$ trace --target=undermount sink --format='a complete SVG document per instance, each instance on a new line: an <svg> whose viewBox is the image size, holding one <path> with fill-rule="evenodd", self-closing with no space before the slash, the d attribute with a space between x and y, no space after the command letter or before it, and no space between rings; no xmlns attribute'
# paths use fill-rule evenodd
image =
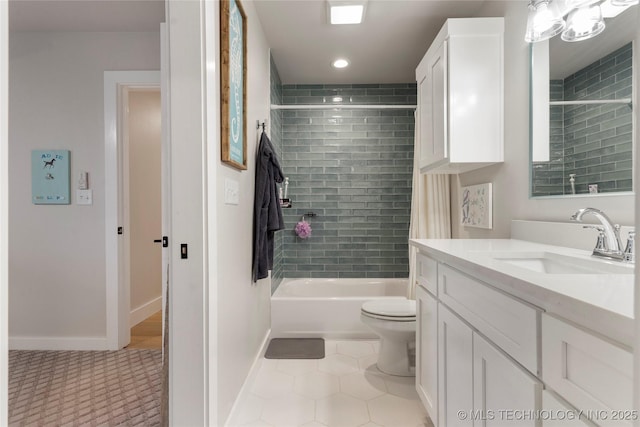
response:
<svg viewBox="0 0 640 427"><path fill-rule="evenodd" d="M588 259L548 252L498 252L488 254L495 260L539 273L554 274L633 274L634 270L633 265L614 262L609 262L593 258Z"/></svg>

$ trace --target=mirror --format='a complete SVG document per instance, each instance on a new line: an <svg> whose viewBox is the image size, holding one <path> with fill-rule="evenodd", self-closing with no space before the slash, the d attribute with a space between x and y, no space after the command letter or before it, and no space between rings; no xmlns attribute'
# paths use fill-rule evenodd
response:
<svg viewBox="0 0 640 427"><path fill-rule="evenodd" d="M638 6L633 6L614 18L606 19L606 29L599 35L586 41L567 43L557 36L547 41L531 44L531 118L530 122L531 164L531 197L577 195L628 192L633 190L633 142L634 123L631 105L633 72L632 67L633 41L637 27Z"/></svg>

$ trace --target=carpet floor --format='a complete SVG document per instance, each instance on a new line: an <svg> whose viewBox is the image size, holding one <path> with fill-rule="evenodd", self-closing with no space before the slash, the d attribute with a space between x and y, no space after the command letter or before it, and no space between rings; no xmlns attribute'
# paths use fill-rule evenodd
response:
<svg viewBox="0 0 640 427"><path fill-rule="evenodd" d="M161 381L161 350L134 349L115 351L9 351L9 426L157 426L161 424L160 413Z"/></svg>

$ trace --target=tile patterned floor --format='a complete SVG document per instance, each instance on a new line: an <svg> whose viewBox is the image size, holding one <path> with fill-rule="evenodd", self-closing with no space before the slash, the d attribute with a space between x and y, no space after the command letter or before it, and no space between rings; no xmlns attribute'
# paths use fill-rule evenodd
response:
<svg viewBox="0 0 640 427"><path fill-rule="evenodd" d="M326 340L326 357L319 360L282 360L262 359L253 383L249 385L249 392L240 402L228 426L268 427L433 427L415 391L415 378L397 377L384 374L377 369L375 364L379 345L378 341L351 340L347 341Z"/></svg>

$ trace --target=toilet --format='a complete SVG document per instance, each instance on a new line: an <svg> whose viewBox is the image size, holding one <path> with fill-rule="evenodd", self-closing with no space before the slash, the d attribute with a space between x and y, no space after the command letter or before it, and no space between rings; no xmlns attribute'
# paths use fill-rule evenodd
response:
<svg viewBox="0 0 640 427"><path fill-rule="evenodd" d="M378 369L387 374L398 376L415 376L415 345L416 323L416 300L400 299L380 299L365 302L361 308L361 321L372 329L380 338L380 348L377 363Z"/></svg>

